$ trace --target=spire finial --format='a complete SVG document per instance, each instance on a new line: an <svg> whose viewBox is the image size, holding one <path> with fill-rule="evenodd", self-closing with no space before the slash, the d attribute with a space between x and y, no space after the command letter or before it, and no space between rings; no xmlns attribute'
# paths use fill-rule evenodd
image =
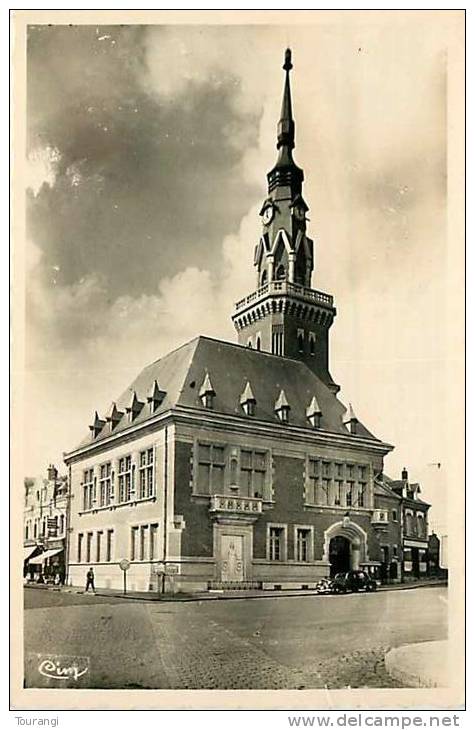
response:
<svg viewBox="0 0 475 730"><path fill-rule="evenodd" d="M290 71L293 67L291 60L291 52L292 54L290 47L285 50L284 58L284 62L283 69L287 71Z"/></svg>

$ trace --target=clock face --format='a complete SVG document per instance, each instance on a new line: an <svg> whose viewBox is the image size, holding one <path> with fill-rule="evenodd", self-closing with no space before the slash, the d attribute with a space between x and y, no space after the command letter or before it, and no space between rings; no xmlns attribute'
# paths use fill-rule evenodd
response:
<svg viewBox="0 0 475 730"><path fill-rule="evenodd" d="M266 207L263 213L263 220L266 225L270 223L272 221L274 214L274 210L272 205L268 205L270 206Z"/></svg>

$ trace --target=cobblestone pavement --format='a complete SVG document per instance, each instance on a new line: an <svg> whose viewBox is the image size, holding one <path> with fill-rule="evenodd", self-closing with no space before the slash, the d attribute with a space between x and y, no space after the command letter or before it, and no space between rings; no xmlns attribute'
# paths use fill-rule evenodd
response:
<svg viewBox="0 0 475 730"><path fill-rule="evenodd" d="M106 604L92 596L76 596L74 605L68 605L58 596L56 605L45 606L42 597L38 597L39 606L25 611L25 653L32 660L26 670L26 686L39 686L32 662L35 654L88 656L90 663L89 688L223 689L288 689L386 687L400 687L385 671L384 655L392 646L446 638L447 609L445 588L427 588L419 590L388 592L379 594L267 599L263 600L207 601L188 603L123 602Z"/></svg>
<svg viewBox="0 0 475 730"><path fill-rule="evenodd" d="M292 689L358 687L397 687L401 686L388 675L384 666L384 654L390 647L375 647L369 650L356 651L320 661L307 663L305 668L298 668L286 665L284 656L282 662L276 660L252 642L235 635L232 631L215 621L209 622L204 633L202 623L191 620L184 625L177 621L176 615L170 614L165 615L159 610L149 609L151 621L154 628L155 639L171 687L186 689Z"/></svg>

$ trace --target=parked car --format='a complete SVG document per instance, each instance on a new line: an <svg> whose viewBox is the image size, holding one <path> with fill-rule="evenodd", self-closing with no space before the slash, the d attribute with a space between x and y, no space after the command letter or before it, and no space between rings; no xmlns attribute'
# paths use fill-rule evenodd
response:
<svg viewBox="0 0 475 730"><path fill-rule="evenodd" d="M336 574L333 580L333 585L332 589L334 593L339 593L356 592L362 590L369 592L374 592L377 588L377 583L367 572L360 570Z"/></svg>
<svg viewBox="0 0 475 730"><path fill-rule="evenodd" d="M329 578L323 578L318 582L316 587L318 594L331 594L333 591L333 581Z"/></svg>

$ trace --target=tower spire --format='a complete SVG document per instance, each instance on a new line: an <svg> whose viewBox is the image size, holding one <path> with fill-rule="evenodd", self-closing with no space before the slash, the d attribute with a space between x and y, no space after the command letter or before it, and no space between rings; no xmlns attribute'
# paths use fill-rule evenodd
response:
<svg viewBox="0 0 475 730"><path fill-rule="evenodd" d="M285 51L283 68L285 72L285 77L280 117L277 126L277 142L278 156L275 166L267 175L269 195L275 188L289 187L292 200L301 193L303 178L303 172L295 163L292 156L292 151L295 146L295 126L292 114L292 105L290 79L290 72L293 67L291 51L288 47Z"/></svg>
<svg viewBox="0 0 475 730"><path fill-rule="evenodd" d="M294 148L295 144L294 138L295 132L295 127L292 115L291 88L290 87L290 71L293 67L291 59L291 51L288 47L285 52L283 69L285 70L285 78L280 120L278 123L278 137L277 148L279 149L285 145L290 150Z"/></svg>

